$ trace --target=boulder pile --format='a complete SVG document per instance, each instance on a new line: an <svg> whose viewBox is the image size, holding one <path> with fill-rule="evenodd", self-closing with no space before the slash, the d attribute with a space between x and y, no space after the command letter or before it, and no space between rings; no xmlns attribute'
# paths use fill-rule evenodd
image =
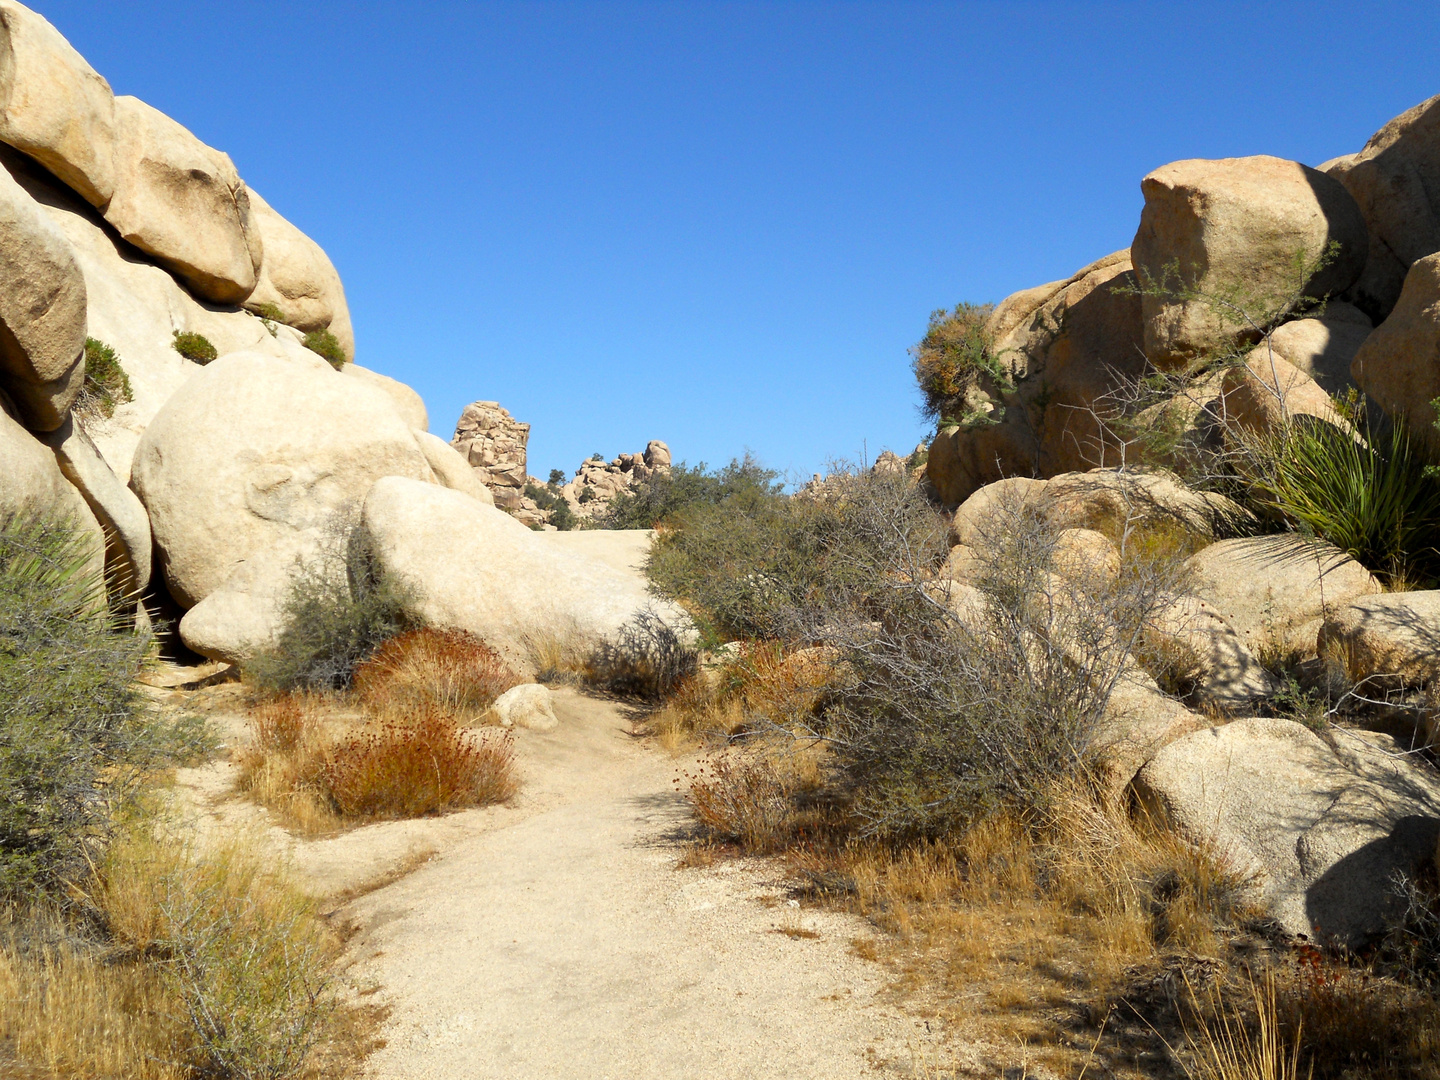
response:
<svg viewBox="0 0 1440 1080"><path fill-rule="evenodd" d="M612 498L657 474L668 472L672 464L670 446L659 440L651 440L643 452L622 454L608 462L597 456L582 462L572 479L559 487L558 492L569 504L573 514L583 520L591 519L605 508Z"/></svg>
<svg viewBox="0 0 1440 1080"><path fill-rule="evenodd" d="M467 409L453 446L429 433L426 405L409 386L354 364L355 344L341 279L324 250L246 185L231 159L141 100L118 96L47 20L14 0L0 0L0 446L0 518L34 514L71 519L88 542L92 566L107 575L113 604L143 622L157 606L179 611L179 638L193 650L216 660L242 663L273 642L284 624L284 604L298 573L322 568L352 574L378 566L401 577L415 617L486 634L523 666L526 648L539 638L563 638L572 648L611 633L649 599L628 576L595 559L545 544L493 505L513 503L524 487L526 427L492 402ZM116 389L103 408L92 406L90 356L107 357Z"/></svg>

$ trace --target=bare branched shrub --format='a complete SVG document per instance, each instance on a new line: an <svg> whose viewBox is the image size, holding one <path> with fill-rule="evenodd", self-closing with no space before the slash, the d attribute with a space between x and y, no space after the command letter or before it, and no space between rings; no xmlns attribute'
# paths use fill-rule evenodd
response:
<svg viewBox="0 0 1440 1080"><path fill-rule="evenodd" d="M658 612L648 608L640 611L622 627L614 639L602 642L592 653L586 664L586 680L611 692L657 702L671 694L687 679L694 675L698 664L698 653Z"/></svg>

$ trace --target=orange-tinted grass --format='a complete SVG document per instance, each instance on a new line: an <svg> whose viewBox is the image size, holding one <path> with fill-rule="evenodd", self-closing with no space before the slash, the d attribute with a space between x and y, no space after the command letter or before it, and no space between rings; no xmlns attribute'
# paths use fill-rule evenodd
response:
<svg viewBox="0 0 1440 1080"><path fill-rule="evenodd" d="M475 636L459 631L424 628L394 636L354 672L353 693L366 712L382 720L398 721L413 713L440 713L457 724L477 723L501 694L523 681L493 648Z"/></svg>

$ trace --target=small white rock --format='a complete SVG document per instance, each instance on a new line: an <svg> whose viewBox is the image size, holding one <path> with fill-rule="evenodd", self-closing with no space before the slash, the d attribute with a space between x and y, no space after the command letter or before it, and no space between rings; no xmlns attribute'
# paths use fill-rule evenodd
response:
<svg viewBox="0 0 1440 1080"><path fill-rule="evenodd" d="M537 682L513 687L498 698L492 707L493 711L501 726L508 728L518 726L541 732L554 731L558 725L550 690Z"/></svg>

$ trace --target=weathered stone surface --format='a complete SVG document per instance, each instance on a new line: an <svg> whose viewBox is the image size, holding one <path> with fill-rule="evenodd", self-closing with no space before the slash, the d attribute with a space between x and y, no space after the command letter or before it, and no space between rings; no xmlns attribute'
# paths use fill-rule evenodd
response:
<svg viewBox="0 0 1440 1080"><path fill-rule="evenodd" d="M64 476L79 492L107 535L106 566L107 577L121 595L138 597L149 584L152 566L152 540L148 517L138 498L116 477L84 430L71 416L59 429L43 436Z"/></svg>
<svg viewBox="0 0 1440 1080"><path fill-rule="evenodd" d="M689 626L682 613L652 601L643 574L620 571L604 563L555 548L502 511L441 487L389 476L376 482L364 501L363 521L380 568L408 583L413 592L411 616L426 625L467 631L480 637L522 668L532 665L530 647L538 641L558 642L582 652L618 632L641 608L654 607L681 626Z"/></svg>
<svg viewBox="0 0 1440 1080"><path fill-rule="evenodd" d="M649 440L643 455L644 464L652 469L667 468L672 465L672 455L668 444L660 440Z"/></svg>
<svg viewBox="0 0 1440 1080"><path fill-rule="evenodd" d="M25 426L38 431L53 431L61 425L83 385L83 348L86 335L86 284L70 244L26 191L4 170L0 170L0 380L18 407Z"/></svg>
<svg viewBox="0 0 1440 1080"><path fill-rule="evenodd" d="M491 707L499 725L506 728L519 727L541 732L554 731L558 726L550 690L543 685L536 683L526 683L514 687L502 694Z"/></svg>
<svg viewBox="0 0 1440 1080"><path fill-rule="evenodd" d="M478 401L466 406L457 422L452 444L469 462L481 483L490 488L497 499L503 496L503 489L523 490L527 476L526 450L530 428L529 424L519 422L497 402Z"/></svg>
<svg viewBox="0 0 1440 1080"><path fill-rule="evenodd" d="M1095 759L1104 793L1112 800L1120 799L1140 768L1165 746L1184 736L1208 726L1209 722L1160 690L1149 676L1133 669L1117 681L1089 748Z"/></svg>
<svg viewBox="0 0 1440 1080"><path fill-rule="evenodd" d="M103 207L114 193L114 100L110 86L47 20L14 0L0 0L0 140L33 157L93 206Z"/></svg>
<svg viewBox="0 0 1440 1080"><path fill-rule="evenodd" d="M1276 350L1267 350L1263 343L1247 355L1244 365L1230 368L1224 374L1220 395L1212 411L1230 433L1241 431L1254 435L1279 431L1300 416L1322 420L1344 430L1348 425L1336 410L1330 397L1311 377L1282 358Z"/></svg>
<svg viewBox="0 0 1440 1080"><path fill-rule="evenodd" d="M1108 398L1143 370L1141 307L1127 253L1119 251L1081 270L1072 279L1011 296L997 308L987 325L993 352L1008 373L1008 388L985 376L976 413L990 409L986 418L941 430L931 444L926 472L943 503L958 504L981 486L1009 476L1044 476L1107 464L1116 444L1097 421L1091 406L1104 413Z"/></svg>
<svg viewBox="0 0 1440 1080"><path fill-rule="evenodd" d="M1352 680L1372 679L1371 686L1422 686L1440 681L1440 591L1417 591L1363 596L1327 611L1319 636L1319 647L1322 652L1334 651L1342 659Z"/></svg>
<svg viewBox="0 0 1440 1080"><path fill-rule="evenodd" d="M347 363L339 370L342 376L359 381L372 388L380 391L390 399L398 415L414 430L428 431L428 412L422 397L411 387L395 379L352 363Z"/></svg>
<svg viewBox="0 0 1440 1080"><path fill-rule="evenodd" d="M1133 788L1143 808L1222 860L1234 872L1248 880L1256 898L1285 930L1327 944L1333 940L1355 949L1384 929L1386 917L1398 913L1392 882L1394 870L1413 875L1435 850L1440 822L1440 786L1431 772L1396 754L1398 747L1384 736L1331 729L1335 749L1297 722L1277 719L1246 719L1187 735L1160 750L1137 774Z"/></svg>
<svg viewBox="0 0 1440 1080"><path fill-rule="evenodd" d="M182 640L190 649L210 659L242 666L273 646L285 624L284 608L296 575L303 563L314 565L321 558L319 530L310 530L284 538L257 557L241 561L222 583L182 615L178 628Z"/></svg>
<svg viewBox="0 0 1440 1080"><path fill-rule="evenodd" d="M382 393L335 372L316 357L313 363L278 359L252 352L223 356L198 372L165 403L144 433L135 456L131 485L146 506L170 591L183 607L191 607L219 588L241 563L289 550L298 536L326 528L337 513L354 512L375 479L397 475L427 482L433 475L409 428Z"/></svg>
<svg viewBox="0 0 1440 1080"><path fill-rule="evenodd" d="M476 477L474 471L452 445L426 431L416 429L412 433L421 451L440 485L460 492L488 505L494 506L494 496Z"/></svg>
<svg viewBox="0 0 1440 1080"><path fill-rule="evenodd" d="M1416 260L1405 277L1403 289L1388 318L1368 336L1353 358L1351 370L1353 378L1371 400L1392 417L1406 420L1413 434L1434 444L1440 441L1433 426L1437 418L1432 401L1440 396L1440 252Z"/></svg>
<svg viewBox="0 0 1440 1080"><path fill-rule="evenodd" d="M271 304L283 311L285 323L303 331L331 330L340 342L347 358L353 362L355 353L353 331L341 279L332 262L319 245L278 213L254 190L247 188L251 229L258 233L263 254L254 288L244 303L247 308L257 312L263 304Z"/></svg>
<svg viewBox="0 0 1440 1080"><path fill-rule="evenodd" d="M1259 662L1238 633L1214 607L1198 597L1181 596L1157 615L1147 633L1153 649L1158 645L1161 656L1181 656L1195 664L1193 698L1232 712L1244 709L1254 701L1274 694L1279 689L1276 680Z"/></svg>
<svg viewBox="0 0 1440 1080"><path fill-rule="evenodd" d="M0 471L0 517L39 518L74 521L90 552L90 568L97 576L104 572L106 540L103 531L78 491L65 479L50 449L28 432L6 410L0 410L0 461L5 465Z"/></svg>
<svg viewBox="0 0 1440 1080"><path fill-rule="evenodd" d="M1212 295L1238 295L1251 318L1265 320L1299 287L1305 295L1317 298L1342 292L1357 279L1365 263L1368 241L1365 221L1355 201L1336 179L1294 161L1261 157L1179 161L1159 168L1141 180L1145 204L1131 251L1137 275L1164 288L1195 288ZM1244 319L1219 304L1148 295L1143 298L1145 353L1160 368L1177 368L1198 356L1258 337ZM1295 280L1292 268L1297 254L1312 260L1324 254L1332 242L1340 244L1336 258L1302 283Z"/></svg>
<svg viewBox="0 0 1440 1080"><path fill-rule="evenodd" d="M644 576L655 534L654 530L638 530L594 529L592 530L548 531L535 534L541 545L600 562L624 574Z"/></svg>
<svg viewBox="0 0 1440 1080"><path fill-rule="evenodd" d="M156 259L200 297L223 303L240 303L252 293L264 251L259 233L251 227L248 193L228 155L206 145L174 120L134 97L116 97L116 184L114 196L104 210L105 217L125 239Z"/></svg>
<svg viewBox="0 0 1440 1080"><path fill-rule="evenodd" d="M1383 126L1359 153L1327 162L1321 169L1342 182L1356 202L1368 226L1368 257L1361 275L1351 290L1355 302L1377 323L1385 319L1397 301L1408 270L1419 259L1440 250L1440 95L1415 106Z"/></svg>
<svg viewBox="0 0 1440 1080"><path fill-rule="evenodd" d="M1371 573L1343 552L1326 543L1291 535L1233 538L1205 547L1188 561L1195 574L1196 593L1229 622L1252 652L1262 654L1276 650L1291 650L1303 656L1315 656L1317 635L1326 610L1338 610L1359 597L1380 593L1380 586Z"/></svg>
<svg viewBox="0 0 1440 1080"><path fill-rule="evenodd" d="M949 542L953 545L978 546L996 527L997 519L1012 516L1037 500L1046 487L1046 480L1023 477L1012 477L989 483L968 496L956 511L949 530Z"/></svg>
<svg viewBox="0 0 1440 1080"><path fill-rule="evenodd" d="M167 272L137 256L133 248L118 239L96 211L22 155L8 147L0 145L0 166L35 199L43 213L68 241L83 275L88 334L116 348L133 389L133 401L118 406L112 418L87 417L87 432L121 482L128 482L134 452L142 431L164 402L199 366L179 356L172 347L174 330L200 332L223 354L239 351L257 351L310 363L323 362L299 344L295 331L280 326L272 336L257 318L244 312L222 310L200 303Z"/></svg>
<svg viewBox="0 0 1440 1080"><path fill-rule="evenodd" d="M1129 527L1171 524L1208 537L1220 537L1250 530L1255 526L1253 515L1225 496L1210 492L1197 492L1185 486L1174 474L1161 470L1128 470L1098 469L1080 473L1070 473L1050 478L1039 498L1046 519L1056 528L1089 528L1116 539Z"/></svg>
<svg viewBox="0 0 1440 1080"><path fill-rule="evenodd" d="M1052 557L1055 572L1063 578L1084 582L1114 582L1120 574L1120 561L1118 552L1111 540L1099 531L1082 528L1061 529L1056 535Z"/></svg>
<svg viewBox="0 0 1440 1080"><path fill-rule="evenodd" d="M1276 355L1312 378L1329 395L1342 396L1355 385L1351 373L1351 365L1355 355L1372 330L1372 323L1363 312L1348 303L1333 300L1319 316L1294 320L1279 327L1270 336L1270 346Z"/></svg>

